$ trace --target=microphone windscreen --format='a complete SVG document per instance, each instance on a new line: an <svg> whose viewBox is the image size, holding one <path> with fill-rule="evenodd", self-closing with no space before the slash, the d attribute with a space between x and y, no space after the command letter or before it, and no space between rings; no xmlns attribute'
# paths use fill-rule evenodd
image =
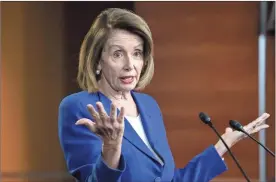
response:
<svg viewBox="0 0 276 182"><path fill-rule="evenodd" d="M211 122L211 118L206 114L202 112L200 112L199 115L199 117L201 120L202 121L206 124L209 124Z"/></svg>
<svg viewBox="0 0 276 182"><path fill-rule="evenodd" d="M229 123L230 127L238 131L243 131L243 127L239 122L234 120L230 120Z"/></svg>

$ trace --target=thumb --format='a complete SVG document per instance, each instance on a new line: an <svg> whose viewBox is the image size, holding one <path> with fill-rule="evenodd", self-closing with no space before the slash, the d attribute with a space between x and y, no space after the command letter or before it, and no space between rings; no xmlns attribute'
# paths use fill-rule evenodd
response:
<svg viewBox="0 0 276 182"><path fill-rule="evenodd" d="M80 119L74 124L79 125L85 125L90 131L95 132L96 131L96 127L94 122L88 119L84 118Z"/></svg>

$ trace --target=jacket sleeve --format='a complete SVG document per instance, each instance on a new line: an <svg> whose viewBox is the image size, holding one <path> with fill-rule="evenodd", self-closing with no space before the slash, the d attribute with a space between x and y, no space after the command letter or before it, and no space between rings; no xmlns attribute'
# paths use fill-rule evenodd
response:
<svg viewBox="0 0 276 182"><path fill-rule="evenodd" d="M180 169L176 169L174 175L173 182L188 182L186 181L193 182L207 182L211 180L228 169L225 163L219 155L213 145L212 145L209 147L204 151L200 154L194 157L184 168Z"/></svg>
<svg viewBox="0 0 276 182"><path fill-rule="evenodd" d="M82 182L120 182L120 178L126 167L125 161L123 155L121 155L118 169L112 169L108 167L101 157L102 143L99 137L91 132L91 131L84 126L75 125L75 123L78 119L85 118L92 119L87 110L85 106L81 105L81 103L70 98L65 98L60 104L59 109L59 113L58 120L59 138L69 172L77 179Z"/></svg>

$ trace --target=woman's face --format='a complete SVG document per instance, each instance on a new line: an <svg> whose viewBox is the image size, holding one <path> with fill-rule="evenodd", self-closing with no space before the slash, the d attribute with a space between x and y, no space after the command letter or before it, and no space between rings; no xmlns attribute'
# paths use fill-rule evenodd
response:
<svg viewBox="0 0 276 182"><path fill-rule="evenodd" d="M143 40L138 36L127 31L117 29L112 31L104 47L98 69L101 70L101 82L110 86L113 90L118 91L127 92L125 91L130 91L135 88L139 80L142 68L144 63L143 50Z"/></svg>

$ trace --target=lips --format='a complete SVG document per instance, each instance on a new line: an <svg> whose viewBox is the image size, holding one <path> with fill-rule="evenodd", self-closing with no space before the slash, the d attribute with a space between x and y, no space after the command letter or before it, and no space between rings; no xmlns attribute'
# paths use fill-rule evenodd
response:
<svg viewBox="0 0 276 182"><path fill-rule="evenodd" d="M123 82L125 84L129 84L133 82L134 78L134 76L123 76L125 77L120 77L121 82Z"/></svg>

